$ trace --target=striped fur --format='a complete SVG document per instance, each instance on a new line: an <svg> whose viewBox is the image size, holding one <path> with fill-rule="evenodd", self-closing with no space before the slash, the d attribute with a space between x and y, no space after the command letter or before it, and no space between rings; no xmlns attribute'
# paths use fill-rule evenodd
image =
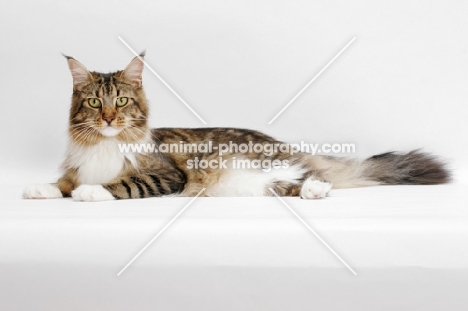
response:
<svg viewBox="0 0 468 311"><path fill-rule="evenodd" d="M69 119L69 146L67 156L63 164L64 174L55 185L35 186L25 189L24 198L59 197L73 197L78 200L135 199L173 195L192 196L205 187L205 196L246 195L273 195L268 189L272 188L281 196L300 196L304 198L316 198L325 196L333 183L333 188L358 187L391 184L435 184L449 182L450 175L443 163L433 156L417 151L401 154L391 152L374 156L362 161L297 153L292 155L278 151L272 154L235 152L223 155L223 159L232 163L233 159L286 161L290 164L288 169L268 173L257 169L245 169L241 171L230 169L189 169L186 161L197 157L201 160L220 160L217 149L209 152L173 153L131 153L122 154L118 149L118 143L152 143L156 144L201 143L212 142L216 145L231 142L236 144L249 143L269 144L282 143L271 137L253 130L232 128L202 128L194 129L170 128L150 129L147 124L148 106L141 79L143 64L140 57L133 59L126 69L108 74L88 71L84 66L71 57L66 57L73 79L73 93Z"/></svg>

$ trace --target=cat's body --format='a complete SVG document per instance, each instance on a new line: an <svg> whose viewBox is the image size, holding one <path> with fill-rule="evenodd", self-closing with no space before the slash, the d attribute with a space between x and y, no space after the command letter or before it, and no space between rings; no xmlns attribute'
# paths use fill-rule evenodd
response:
<svg viewBox="0 0 468 311"><path fill-rule="evenodd" d="M136 57L125 70L110 74L91 72L73 58L68 57L68 64L73 77L74 87L69 125L70 140L66 158L63 165L64 174L56 184L37 185L27 188L22 195L26 198L53 198L70 196L79 201L96 201L171 195L194 196L204 189L202 196L252 196L273 195L270 189L283 196L298 196L308 199L320 198L326 196L333 184L333 188L356 187L389 184L437 184L449 181L449 174L435 157L415 151L405 154L386 153L361 161L298 153L293 154L276 150L270 153L234 150L221 154L218 149L206 150L191 150L187 152L155 152L147 153L128 151L122 152L121 144L152 144L156 146L175 144L210 144L216 147L222 144L252 144L268 145L285 144L257 131L231 128L210 128L188 129L177 128L149 129L147 123L148 109L145 94L141 85L142 61ZM257 167L238 166L234 165L245 160L258 163L269 163L269 170ZM201 167L193 166L193 159L217 165Z"/></svg>

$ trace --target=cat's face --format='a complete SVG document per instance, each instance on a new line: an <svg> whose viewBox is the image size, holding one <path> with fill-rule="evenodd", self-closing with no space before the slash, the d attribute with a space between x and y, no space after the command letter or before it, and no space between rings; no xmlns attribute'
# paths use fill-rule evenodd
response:
<svg viewBox="0 0 468 311"><path fill-rule="evenodd" d="M141 85L141 76L144 64L138 57L133 59L126 69L118 72L106 74L88 71L85 67L73 58L68 57L68 64L73 77L73 89L72 106L70 111L69 130L71 138L82 145L93 145L104 139L111 139L116 138L121 141L134 142L142 140L147 134L147 122L148 110L146 98Z"/></svg>

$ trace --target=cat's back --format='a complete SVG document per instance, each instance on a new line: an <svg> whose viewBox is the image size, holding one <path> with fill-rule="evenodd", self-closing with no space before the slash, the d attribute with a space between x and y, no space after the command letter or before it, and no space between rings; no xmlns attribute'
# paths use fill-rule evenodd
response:
<svg viewBox="0 0 468 311"><path fill-rule="evenodd" d="M278 141L270 136L264 134L258 131L254 130L238 128L227 128L213 127L211 128L156 128L152 129L152 136L154 141L158 143L162 143L166 144L183 142L188 143L197 143L211 141L215 143L227 143L231 142L236 143L246 143L250 142L257 143L261 143L268 142L273 143Z"/></svg>

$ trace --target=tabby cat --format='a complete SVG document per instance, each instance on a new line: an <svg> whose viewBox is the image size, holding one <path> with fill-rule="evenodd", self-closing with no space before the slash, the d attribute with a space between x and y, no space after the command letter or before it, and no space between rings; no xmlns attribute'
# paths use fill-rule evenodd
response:
<svg viewBox="0 0 468 311"><path fill-rule="evenodd" d="M87 70L84 66L72 57L66 57L73 80L73 92L69 120L69 146L63 166L63 175L55 184L33 185L24 190L23 197L33 199L71 197L77 201L98 201L175 195L182 196L194 196L203 190L202 196L272 196L271 188L280 196L299 196L304 199L324 198L332 187L337 188L398 184L436 184L448 182L450 176L442 163L433 156L417 151L401 154L391 152L374 156L362 161L323 156L313 156L307 153L290 153L277 150L269 154L259 152L234 150L222 155L216 150L192 150L188 152L122 152L119 146L123 144L152 144L156 146L185 143L190 144L240 144L249 142L262 145L283 143L262 133L251 130L231 128L198 128L194 129L174 128L149 129L147 121L148 115L148 105L142 85L143 54L132 60L124 70L106 74ZM278 165L273 169L267 171L261 167L237 168L232 165L238 160L261 161L267 160ZM207 163L225 163L224 167L194 167L193 159L203 160Z"/></svg>

